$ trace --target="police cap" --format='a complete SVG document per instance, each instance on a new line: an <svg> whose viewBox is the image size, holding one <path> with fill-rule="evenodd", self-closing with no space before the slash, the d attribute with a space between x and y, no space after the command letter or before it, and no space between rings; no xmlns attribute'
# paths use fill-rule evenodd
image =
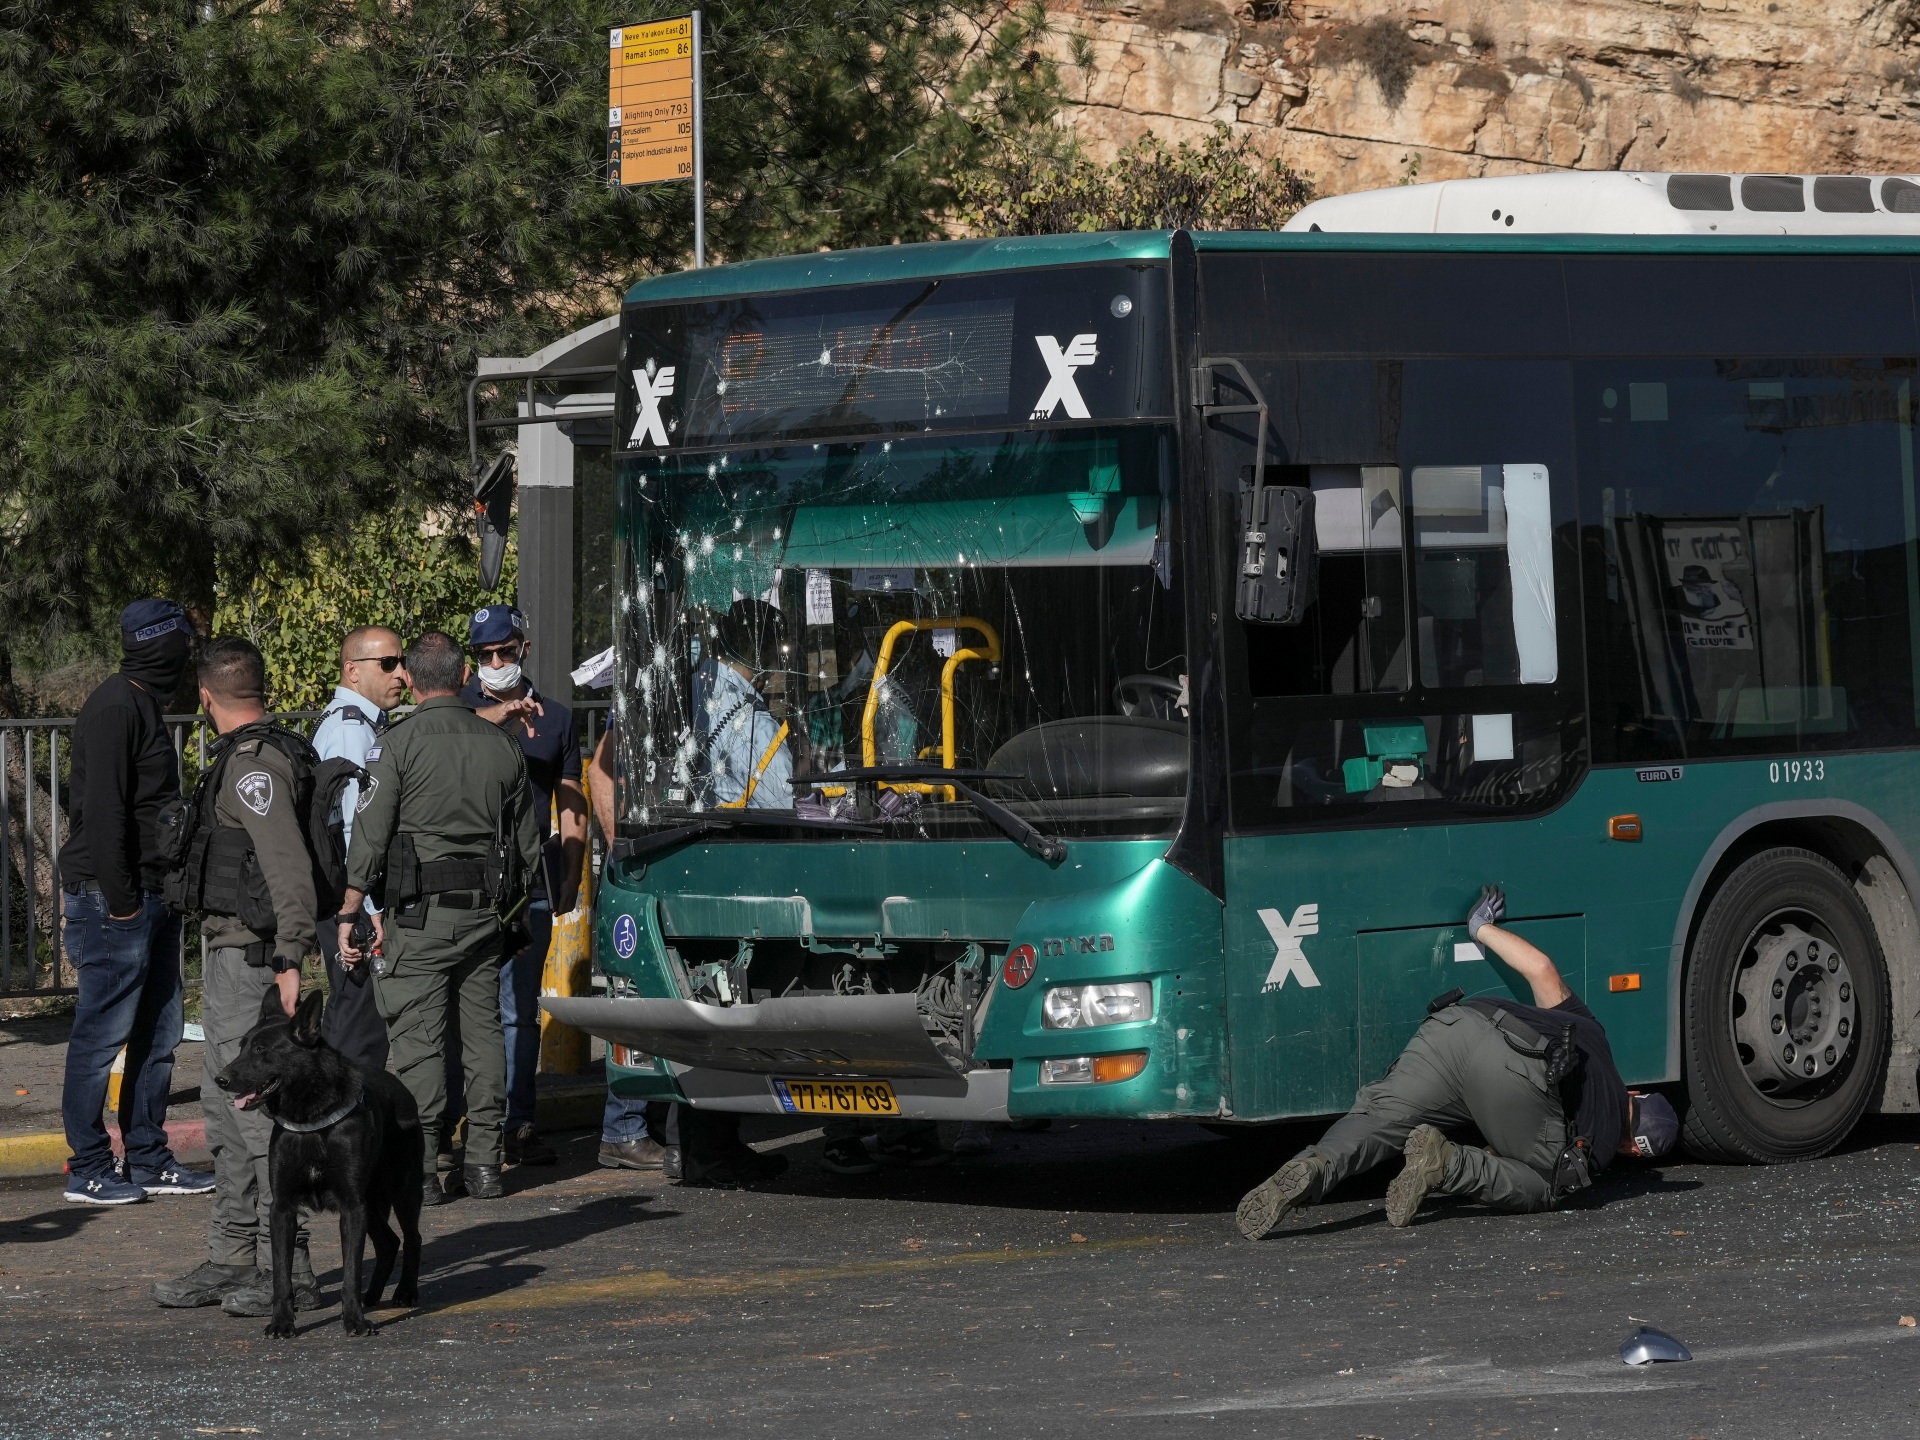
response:
<svg viewBox="0 0 1920 1440"><path fill-rule="evenodd" d="M508 604L484 607L473 613L469 626L469 646L495 645L526 637L530 631L524 613L516 606Z"/></svg>
<svg viewBox="0 0 1920 1440"><path fill-rule="evenodd" d="M184 609L174 602L159 598L148 598L133 602L122 611L120 618L121 637L124 649L144 645L174 632L191 633L191 624Z"/></svg>

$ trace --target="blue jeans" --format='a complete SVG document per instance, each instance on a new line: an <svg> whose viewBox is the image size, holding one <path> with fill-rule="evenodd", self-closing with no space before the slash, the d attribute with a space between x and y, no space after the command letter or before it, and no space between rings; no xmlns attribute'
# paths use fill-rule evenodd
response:
<svg viewBox="0 0 1920 1440"><path fill-rule="evenodd" d="M530 938L529 945L500 968L500 1001L507 1062L507 1093L506 1128L508 1133L534 1121L536 1077L539 1059L541 1013L539 1003L542 976L551 940L552 912L549 903L543 900L528 904L525 921Z"/></svg>
<svg viewBox="0 0 1920 1440"><path fill-rule="evenodd" d="M650 1131L647 1118L648 1100L617 1096L609 1086L603 1117L601 1141L608 1144L626 1144L649 1138Z"/></svg>
<svg viewBox="0 0 1920 1440"><path fill-rule="evenodd" d="M176 1050L184 1030L178 918L168 912L157 894L143 893L139 912L131 921L110 920L102 893L92 889L63 894L67 950L78 978L78 999L67 1050L62 1107L72 1177L103 1177L112 1169L112 1151L102 1116L113 1060L123 1045L127 1048L118 1118L130 1174L162 1170L174 1161L164 1128Z"/></svg>
<svg viewBox="0 0 1920 1440"><path fill-rule="evenodd" d="M541 981L552 932L552 912L547 900L530 902L524 916L531 943L499 967L500 1009L506 1049L507 1100L505 1126L507 1133L534 1121L536 1076L539 1062ZM457 1025L449 1025L446 1038L448 1119L465 1114L464 1084Z"/></svg>

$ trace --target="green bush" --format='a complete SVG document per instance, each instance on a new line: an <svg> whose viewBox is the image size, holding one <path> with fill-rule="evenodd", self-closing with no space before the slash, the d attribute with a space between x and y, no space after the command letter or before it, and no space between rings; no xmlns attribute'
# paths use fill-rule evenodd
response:
<svg viewBox="0 0 1920 1440"><path fill-rule="evenodd" d="M237 559L224 564L217 578L213 633L241 633L259 645L266 659L269 706L277 710L323 709L337 682L339 642L348 630L366 624L386 625L410 640L429 627L443 629L463 643L471 611L489 603L511 603L517 588L517 539L510 540L497 590L483 593L478 582L477 546L466 518L413 506L365 515L348 534L311 544L295 564Z"/></svg>
<svg viewBox="0 0 1920 1440"><path fill-rule="evenodd" d="M956 180L961 225L974 234L1001 236L1102 231L1186 228L1206 230L1277 229L1314 196L1312 181L1279 161L1259 156L1244 137L1236 140L1226 125L1220 124L1198 145L1183 142L1171 149L1149 132L1106 164L1093 163L1073 144L1032 145L1010 141L1000 145L996 160Z"/></svg>

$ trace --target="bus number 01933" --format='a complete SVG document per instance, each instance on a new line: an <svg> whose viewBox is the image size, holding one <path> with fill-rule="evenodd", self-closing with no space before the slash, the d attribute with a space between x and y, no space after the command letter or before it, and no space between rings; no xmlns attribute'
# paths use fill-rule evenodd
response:
<svg viewBox="0 0 1920 1440"><path fill-rule="evenodd" d="M1769 763L1769 778L1772 783L1803 783L1824 780L1825 776L1824 759L1776 761Z"/></svg>

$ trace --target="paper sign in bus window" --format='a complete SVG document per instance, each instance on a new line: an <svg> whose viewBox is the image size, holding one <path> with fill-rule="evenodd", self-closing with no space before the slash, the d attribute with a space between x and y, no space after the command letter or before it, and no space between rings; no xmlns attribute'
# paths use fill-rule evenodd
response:
<svg viewBox="0 0 1920 1440"><path fill-rule="evenodd" d="M1651 711L1707 726L1718 736L1758 736L1843 730L1849 723L1845 690L1831 684L1833 663L1828 616L1824 506L1770 513L1718 516L1626 516L1616 520L1626 597L1642 651Z"/></svg>
<svg viewBox="0 0 1920 1440"><path fill-rule="evenodd" d="M810 568L806 571L805 594L806 624L810 626L831 626L834 622L833 596L831 579L826 569Z"/></svg>
<svg viewBox="0 0 1920 1440"><path fill-rule="evenodd" d="M1478 763L1497 761L1511 761L1514 757L1513 714L1477 714L1471 717L1472 761Z"/></svg>
<svg viewBox="0 0 1920 1440"><path fill-rule="evenodd" d="M1670 592L1686 645L1696 649L1753 649L1753 628L1746 597L1751 585L1751 565L1742 524L1671 525L1664 527L1663 546Z"/></svg>

